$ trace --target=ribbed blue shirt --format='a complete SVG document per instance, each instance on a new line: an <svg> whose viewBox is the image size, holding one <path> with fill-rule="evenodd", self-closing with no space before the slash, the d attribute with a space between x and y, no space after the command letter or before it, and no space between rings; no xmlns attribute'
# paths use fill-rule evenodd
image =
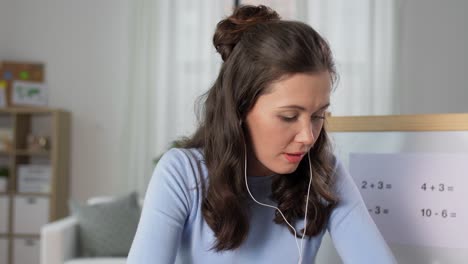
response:
<svg viewBox="0 0 468 264"><path fill-rule="evenodd" d="M140 221L127 261L128 264L170 264L174 263L193 264L267 263L272 264L297 263L299 258L295 238L286 227L273 222L275 209L262 206L251 201L245 205L250 207L250 229L246 241L238 248L234 250L218 252L210 249L214 246L215 236L205 221L202 214L202 197L200 180L208 181L207 169L203 161L203 153L197 149L170 149L160 160L154 172L147 191ZM370 216L355 184L340 162L336 163L335 170L337 181L333 189L341 201L331 214L326 230L314 237L304 239L303 263L314 263L324 233L328 231L339 254L344 263L373 264L397 263ZM248 177L249 188L256 199L264 203L276 205L269 197L271 193L272 176L264 177ZM303 220L297 220L295 227L297 231L303 229Z"/></svg>

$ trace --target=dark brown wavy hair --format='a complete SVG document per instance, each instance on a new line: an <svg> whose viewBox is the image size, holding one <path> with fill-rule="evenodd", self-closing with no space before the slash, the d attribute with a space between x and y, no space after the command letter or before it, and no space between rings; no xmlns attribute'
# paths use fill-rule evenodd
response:
<svg viewBox="0 0 468 264"><path fill-rule="evenodd" d="M270 8L261 6L242 6L236 9L232 15L218 23L213 39L214 45L224 61L217 78L210 90L200 98L204 101L197 130L193 136L179 143L181 147L202 149L208 171L209 183L203 186L203 197L202 212L205 220L214 232L217 239L213 247L216 251L236 249L246 240L249 229L249 210L245 203L249 197L245 186L244 173L244 156L248 142L246 133L241 124L259 97L268 91L270 84L283 77L297 73L316 73L328 71L333 83L337 77L331 52L328 44L312 27L300 22L281 20L277 13ZM310 153L313 172L313 180L309 199L308 218L306 236L315 236L325 228L332 210L338 202L331 189L334 181L333 173L334 159L324 126ZM272 184L272 198L291 224L304 216L307 191L309 180L309 168L308 159L303 159L294 173L275 177ZM277 211L273 222L286 226L292 231Z"/></svg>

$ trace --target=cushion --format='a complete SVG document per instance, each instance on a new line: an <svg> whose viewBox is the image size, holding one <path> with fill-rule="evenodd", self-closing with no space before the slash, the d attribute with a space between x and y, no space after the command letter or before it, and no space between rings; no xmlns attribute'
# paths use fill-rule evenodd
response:
<svg viewBox="0 0 468 264"><path fill-rule="evenodd" d="M70 208L72 213L78 220L79 231L78 233L80 240L82 255L88 257L104 256L107 257L126 257L130 249L138 224L141 210L138 204L137 194L134 192L128 195L116 198L110 201L89 205L81 205L75 201L70 201Z"/></svg>

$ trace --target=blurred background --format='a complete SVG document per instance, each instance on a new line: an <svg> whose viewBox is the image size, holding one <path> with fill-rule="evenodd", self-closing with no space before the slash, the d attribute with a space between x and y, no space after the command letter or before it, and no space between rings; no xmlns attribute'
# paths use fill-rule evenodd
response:
<svg viewBox="0 0 468 264"><path fill-rule="evenodd" d="M69 148L69 181L69 192L63 191L62 195L78 201L84 201L97 196L112 196L136 191L143 197L154 166L154 160L167 150L174 139L192 134L197 124L196 99L209 89L216 77L222 61L212 45L212 38L217 22L231 14L234 7L241 4L264 4L274 9L285 19L302 21L312 26L328 40L333 51L340 77L332 97L332 116L395 115L448 113L468 113L468 31L467 0L292 0L288 1L210 0L0 0L0 61L37 62L44 65L49 107L67 111L71 116ZM14 205L7 199L16 197L12 176L9 191L0 192L2 218L0 226L0 257L6 257L8 239L18 237L13 231L13 222L18 223L12 215ZM328 263L340 263L327 236L318 259ZM61 184L51 190L51 201L58 200ZM44 215L45 223L58 217L49 214L46 208L40 211ZM36 263L40 247L34 246L31 263ZM26 236L38 241L39 223L33 235ZM27 219L31 218L31 210L25 209ZM18 156L16 152L1 155ZM20 155L37 155L28 152ZM8 111L1 115L9 117ZM43 198L49 195L35 195Z"/></svg>

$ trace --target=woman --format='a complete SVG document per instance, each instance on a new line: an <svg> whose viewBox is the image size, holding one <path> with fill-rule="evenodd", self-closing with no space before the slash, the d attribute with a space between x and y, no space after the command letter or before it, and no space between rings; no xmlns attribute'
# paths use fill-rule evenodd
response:
<svg viewBox="0 0 468 264"><path fill-rule="evenodd" d="M148 189L140 222L128 259L129 264L165 263L313 263L324 232L328 230L343 261L347 263L395 263L394 258L367 212L358 190L350 177L333 155L324 125L325 116L336 74L330 48L324 39L308 25L298 22L280 20L278 14L265 6L244 6L239 8L228 18L218 23L213 41L224 62L217 79L207 94L201 124L193 137L181 143L184 148L170 149L158 163Z"/></svg>

